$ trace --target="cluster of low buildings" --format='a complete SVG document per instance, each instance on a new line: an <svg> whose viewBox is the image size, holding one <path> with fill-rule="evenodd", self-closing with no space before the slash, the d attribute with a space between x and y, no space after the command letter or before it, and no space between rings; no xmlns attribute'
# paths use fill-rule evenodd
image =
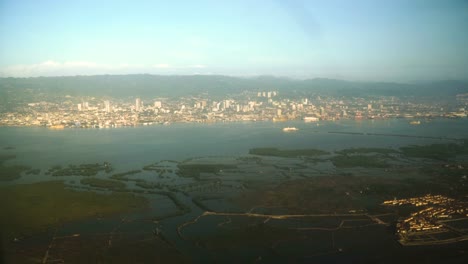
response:
<svg viewBox="0 0 468 264"><path fill-rule="evenodd" d="M289 98L281 95L275 91L261 91L259 92L248 92L222 99L206 96L191 96L174 99L164 98L155 98L151 99L133 98L122 100L106 97L101 98L65 96L60 102L56 99L49 101L45 100L18 105L15 109L0 113L0 125L9 126L44 126L53 128L74 127L86 128L132 126L170 123L177 122L196 122L200 123L215 122L303 120L307 122L315 122L321 120L360 119L409 118L413 120L440 117L466 117L466 101L460 101L460 104L450 105L426 104L402 100L393 96L383 97L371 100L362 98L346 97L337 98L320 96L297 98ZM411 124L418 124L419 121Z"/></svg>
<svg viewBox="0 0 468 264"><path fill-rule="evenodd" d="M427 195L419 197L410 198L404 199L396 199L385 201L384 200L383 205L402 205L409 204L417 206L424 206L430 204L436 205L439 204L446 204L454 201L454 199L446 197L447 196L437 195L433 195L427 194Z"/></svg>
<svg viewBox="0 0 468 264"><path fill-rule="evenodd" d="M402 235L413 232L437 230L442 228L445 226L439 221L455 216L468 217L468 209L464 203L460 203L453 199L442 195L424 195L426 196L403 199L397 199L385 201L384 200L383 205L391 206L412 205L419 207L425 206L423 207L425 208L413 213L408 217L402 220L397 223L397 232Z"/></svg>

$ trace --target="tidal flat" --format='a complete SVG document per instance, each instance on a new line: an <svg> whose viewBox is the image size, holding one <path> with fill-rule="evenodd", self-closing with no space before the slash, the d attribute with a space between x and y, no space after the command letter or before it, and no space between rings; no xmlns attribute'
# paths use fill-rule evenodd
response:
<svg viewBox="0 0 468 264"><path fill-rule="evenodd" d="M19 230L16 235L4 240L8 263L23 263L26 258L40 262L44 259L72 262L99 260L103 263L125 263L135 253L141 262L264 262L332 262L351 258L359 262L381 262L386 257L394 262L400 262L410 255L423 262L428 254L438 261L438 255L463 259L467 243L461 242L433 248L425 256L419 248L402 247L396 238L395 227L398 220L419 210L413 206L394 208L382 206L382 201L439 193L459 200L468 194L466 176L468 158L463 149L467 145L464 140L452 141L418 139L396 138L361 134L351 135L320 133L303 129L294 134L277 133L263 141L254 135L258 125L252 125L249 131L254 139L246 142L230 138L218 139L218 134L210 136L207 142L189 141L165 145L167 139L154 132L133 149L123 143L130 141L116 139L113 145L99 146L99 138L94 141L96 155L88 158L83 155L65 157L69 147L62 154L44 153L58 157L49 163L35 163L36 156L28 162L28 152L21 144L0 154L16 156L3 161L4 166L26 166L31 168L19 173L20 177L1 183L3 204L10 203L7 213L13 217L27 220L15 222L3 219L2 225L19 225L23 227L3 230ZM111 137L127 134L133 138L133 132L122 130L104 131L95 134ZM228 148L210 143L213 138L221 142L235 141ZM373 258L369 250L380 253L384 258ZM87 131L80 131L78 136L87 136ZM146 128L146 133L153 130L163 133L155 128ZM442 160L447 151L454 153ZM222 131L233 133L230 126ZM319 138L305 142L303 138ZM54 176L51 172L67 172ZM32 186L43 191L28 190ZM411 154L404 147L412 147ZM128 149L132 155L121 152ZM56 194L61 196L55 204ZM173 127L161 127L169 130Z"/></svg>
<svg viewBox="0 0 468 264"><path fill-rule="evenodd" d="M75 221L88 218L94 218L101 217L143 209L147 207L148 203L145 198L126 193L99 194L94 192L84 191L76 191L68 188L60 181L51 181L32 184L24 184L4 187L0 187L0 201L2 210L4 217L1 217L1 232L4 239L12 239L30 235L69 221Z"/></svg>

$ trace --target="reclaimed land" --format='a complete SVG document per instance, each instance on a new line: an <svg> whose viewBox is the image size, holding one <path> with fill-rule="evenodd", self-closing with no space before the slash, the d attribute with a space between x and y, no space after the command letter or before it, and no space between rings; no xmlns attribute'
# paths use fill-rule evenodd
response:
<svg viewBox="0 0 468 264"><path fill-rule="evenodd" d="M290 158L305 156L315 156L326 155L330 153L322 150L314 149L304 149L284 150L276 148L253 148L249 150L249 154L256 155L265 156L286 157L292 157Z"/></svg>
<svg viewBox="0 0 468 264"><path fill-rule="evenodd" d="M143 197L137 196L127 193L99 194L94 192L76 191L65 188L64 182L58 181L51 181L38 183L0 187L0 202L3 217L0 218L0 232L4 238L10 239L14 237L31 234L60 223L88 218L90 217L103 216L139 210L148 207L148 201Z"/></svg>

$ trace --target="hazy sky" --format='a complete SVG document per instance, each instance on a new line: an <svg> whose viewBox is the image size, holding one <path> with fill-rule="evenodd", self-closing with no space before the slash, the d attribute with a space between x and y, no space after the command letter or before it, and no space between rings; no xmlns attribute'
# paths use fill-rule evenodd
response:
<svg viewBox="0 0 468 264"><path fill-rule="evenodd" d="M321 77L364 80L389 80L398 81L440 79L468 79L468 0L380 0L313 1L275 0L157 1L98 1L0 0L0 76L36 76L133 73L176 74L272 75L305 78Z"/></svg>

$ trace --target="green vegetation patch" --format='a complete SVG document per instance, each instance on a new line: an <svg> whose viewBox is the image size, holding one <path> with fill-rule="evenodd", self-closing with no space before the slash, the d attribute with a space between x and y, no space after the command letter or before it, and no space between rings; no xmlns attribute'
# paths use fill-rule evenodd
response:
<svg viewBox="0 0 468 264"><path fill-rule="evenodd" d="M234 169L238 167L236 165L226 164L178 164L178 174L185 177L190 177L199 178L201 173L212 173L216 174L220 173L223 169Z"/></svg>
<svg viewBox="0 0 468 264"><path fill-rule="evenodd" d="M261 187L251 191L245 192L245 196L238 196L235 200L239 206L248 210L251 208L258 206L266 208L280 208L285 210L290 214L337 213L349 213L350 210L360 211L365 210L372 211L376 209L383 200L390 199L396 196L401 197L423 193L428 193L428 185L421 185L421 182L410 183L399 179L389 178L378 176L327 175L295 180L286 181L277 186L273 186Z"/></svg>
<svg viewBox="0 0 468 264"><path fill-rule="evenodd" d="M6 161L11 159L15 159L16 157L16 155L10 154L4 154L0 155L0 163L2 164Z"/></svg>
<svg viewBox="0 0 468 264"><path fill-rule="evenodd" d="M253 162L258 163L262 162L262 158L254 156L246 156L244 157L238 157L237 160L243 162Z"/></svg>
<svg viewBox="0 0 468 264"><path fill-rule="evenodd" d="M385 162L381 157L364 155L337 155L339 156L335 156L330 159L335 166L339 168L359 167L370 168L386 168L390 166L390 165Z"/></svg>
<svg viewBox="0 0 468 264"><path fill-rule="evenodd" d="M300 239L299 234L285 228L268 226L261 222L246 227L234 229L221 229L214 235L200 238L197 242L203 245L210 250L217 250L229 248L252 247L261 247L268 248L280 241L289 240Z"/></svg>
<svg viewBox="0 0 468 264"><path fill-rule="evenodd" d="M249 154L256 155L265 156L286 157L316 156L325 155L329 154L330 153L322 150L314 149L301 149L287 150L283 150L275 148L254 148L249 150Z"/></svg>
<svg viewBox="0 0 468 264"><path fill-rule="evenodd" d="M8 160L17 158L16 157L16 155L0 155L0 181L9 181L17 179L21 177L22 172L30 170L31 168L27 166L17 165L4 165L3 163Z"/></svg>
<svg viewBox="0 0 468 264"><path fill-rule="evenodd" d="M170 166L160 165L155 164L151 164L143 167L143 170L148 171L153 171L155 172L161 176L166 173L172 173L173 171Z"/></svg>
<svg viewBox="0 0 468 264"><path fill-rule="evenodd" d="M126 187L127 186L123 183L118 181L109 180L105 179L91 178L83 178L85 179L81 179L80 182L81 184L88 185L93 187L111 189L122 189Z"/></svg>
<svg viewBox="0 0 468 264"><path fill-rule="evenodd" d="M431 177L431 179L437 187L439 193L445 187L450 190L447 194L452 195L458 195L463 196L468 193L468 163L466 162L460 163L455 163L446 164L442 165L438 164L433 164L427 165L420 169L422 173Z"/></svg>
<svg viewBox="0 0 468 264"><path fill-rule="evenodd" d="M162 189L164 186L160 183L151 183L144 181L140 181L135 184L135 185L141 187L141 188L150 189Z"/></svg>
<svg viewBox="0 0 468 264"><path fill-rule="evenodd" d="M373 153L384 154L386 155L396 153L401 153L398 151L393 149L387 148L348 148L350 149L345 149L338 151L335 152L338 154L344 155L353 154L364 154Z"/></svg>
<svg viewBox="0 0 468 264"><path fill-rule="evenodd" d="M421 146L417 145L413 145L400 148L404 155L408 157L423 158L439 160L443 160L444 161L457 156L458 155L468 155L468 143L466 140L461 144L452 143L448 144L434 144Z"/></svg>
<svg viewBox="0 0 468 264"><path fill-rule="evenodd" d="M140 170L133 170L129 171L121 173L113 174L110 178L117 180L126 181L135 181L137 182L142 181L144 180L136 179L132 179L125 176L127 176L140 173L143 172Z"/></svg>
<svg viewBox="0 0 468 264"><path fill-rule="evenodd" d="M107 162L103 162L105 163L85 164L75 165L71 164L64 168L59 165L51 167L46 173L54 176L93 176L97 175L101 171L105 171L103 172L109 173L113 170L111 164Z"/></svg>
<svg viewBox="0 0 468 264"><path fill-rule="evenodd" d="M25 173L29 175L39 175L41 171L40 169L30 169L25 172Z"/></svg>
<svg viewBox="0 0 468 264"><path fill-rule="evenodd" d="M180 201L175 193L166 191L157 191L149 190L151 191L146 191L149 193L163 195L170 199L178 209L178 211L169 213L155 217L153 220L161 221L161 220L172 217L180 216L191 212L191 208ZM171 190L174 191L176 190Z"/></svg>
<svg viewBox="0 0 468 264"><path fill-rule="evenodd" d="M8 238L17 236L26 235L57 224L69 221L73 221L96 216L102 216L147 208L148 202L145 198L126 193L98 194L94 192L76 191L65 188L63 182L56 181L31 184L0 187L0 203L3 217L0 218L0 233Z"/></svg>
<svg viewBox="0 0 468 264"><path fill-rule="evenodd" d="M0 181L9 181L17 179L21 177L21 173L27 171L31 169L30 167L19 165L14 165L8 166L0 165Z"/></svg>

